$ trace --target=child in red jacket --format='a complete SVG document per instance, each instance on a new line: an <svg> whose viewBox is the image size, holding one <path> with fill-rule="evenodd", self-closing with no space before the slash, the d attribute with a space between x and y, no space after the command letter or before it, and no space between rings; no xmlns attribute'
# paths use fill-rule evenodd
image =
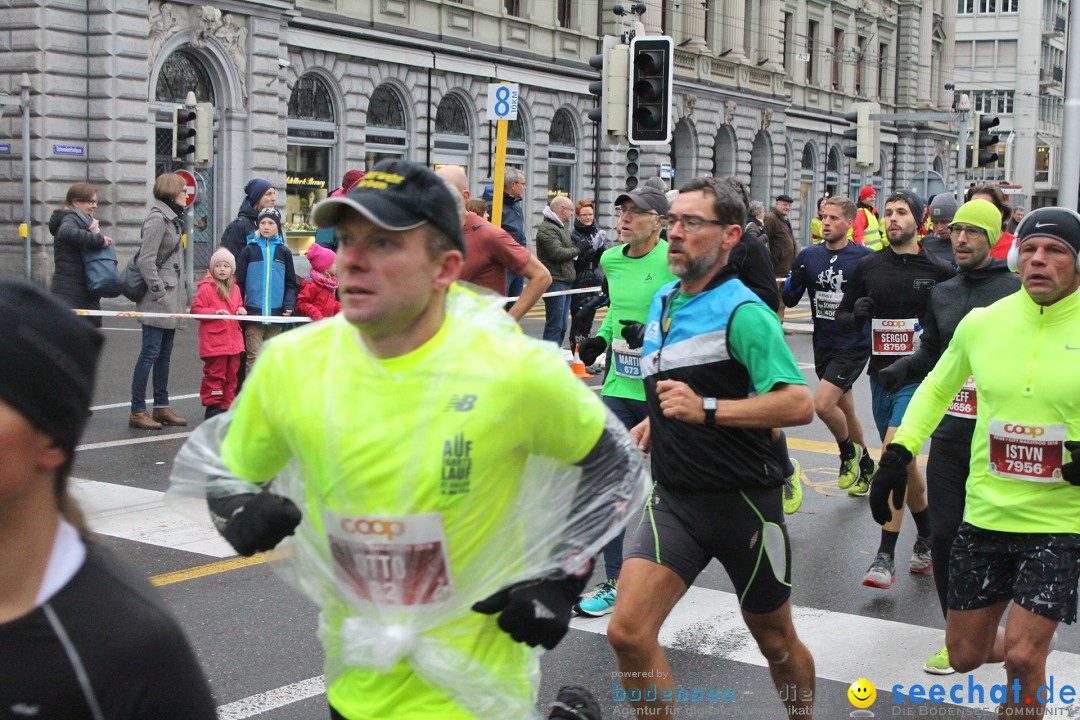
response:
<svg viewBox="0 0 1080 720"><path fill-rule="evenodd" d="M205 363L200 395L207 419L228 410L235 398L237 386L237 375L244 351L244 338L238 321L201 319L199 323L199 354ZM221 248L212 255L208 272L200 283L190 311L194 314L231 315L247 315L235 278L235 258L227 249Z"/></svg>
<svg viewBox="0 0 1080 720"><path fill-rule="evenodd" d="M337 299L336 293L338 284L333 268L336 257L335 252L314 242L308 249L306 254L311 266L311 274L301 282L301 289L296 302L297 312L316 321L336 315L341 309L341 304Z"/></svg>

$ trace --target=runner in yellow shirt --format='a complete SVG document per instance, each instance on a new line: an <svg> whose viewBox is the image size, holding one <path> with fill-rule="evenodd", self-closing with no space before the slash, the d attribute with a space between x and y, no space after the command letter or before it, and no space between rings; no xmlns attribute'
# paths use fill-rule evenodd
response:
<svg viewBox="0 0 1080 720"><path fill-rule="evenodd" d="M326 653L327 692L333 718L418 720L528 717L534 710L539 677L538 654L528 646L554 647L567 631L571 610L589 576L589 561L643 504L647 489L642 459L623 427L549 346L521 334L494 299L452 285L463 262L462 201L429 169L410 163L386 160L343 197L326 200L314 209L315 224L336 229L342 314L274 339L259 358L232 413L202 427L178 458L174 486L201 475L213 518L226 539L243 555L272 548L292 533L285 573L322 608L319 635ZM562 705L589 706L583 693L562 694ZM215 440L227 426L216 467ZM597 717L594 702L580 717Z"/></svg>

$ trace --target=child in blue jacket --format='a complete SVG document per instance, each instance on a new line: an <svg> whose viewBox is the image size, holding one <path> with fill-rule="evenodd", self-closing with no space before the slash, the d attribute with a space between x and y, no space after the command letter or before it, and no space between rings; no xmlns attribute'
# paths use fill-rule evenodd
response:
<svg viewBox="0 0 1080 720"><path fill-rule="evenodd" d="M265 208L258 215L258 229L250 235L236 262L236 281L243 297L244 306L249 315L276 316L292 316L299 287L296 276L291 251L284 242L280 214L275 208ZM279 323L244 322L246 368L249 372L264 342L280 333L283 326Z"/></svg>

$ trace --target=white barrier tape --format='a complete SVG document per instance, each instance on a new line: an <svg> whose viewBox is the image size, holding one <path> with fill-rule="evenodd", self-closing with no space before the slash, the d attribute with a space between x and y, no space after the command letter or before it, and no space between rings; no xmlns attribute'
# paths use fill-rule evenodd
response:
<svg viewBox="0 0 1080 720"><path fill-rule="evenodd" d="M188 314L159 313L131 311L115 311L76 309L72 311L78 315L100 317L149 318L210 320L237 320L243 322L281 323L305 323L312 322L310 318L303 316L264 316L244 315Z"/></svg>
<svg viewBox="0 0 1080 720"><path fill-rule="evenodd" d="M601 286L594 286L592 287L566 290L562 291L556 291L542 294L541 297L542 298L579 294L599 292L602 290ZM521 296L516 296L512 297L508 297L505 299L509 302L518 300Z"/></svg>

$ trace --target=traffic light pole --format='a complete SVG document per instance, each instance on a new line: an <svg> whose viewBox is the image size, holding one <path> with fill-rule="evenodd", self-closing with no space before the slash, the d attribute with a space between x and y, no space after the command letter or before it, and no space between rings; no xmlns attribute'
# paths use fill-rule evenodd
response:
<svg viewBox="0 0 1080 720"><path fill-rule="evenodd" d="M963 191L967 157L968 121L968 111L960 111L958 114L958 142L957 159L956 182L956 199L958 203L962 203L964 195Z"/></svg>
<svg viewBox="0 0 1080 720"><path fill-rule="evenodd" d="M1059 206L1077 210L1080 197L1080 24L1080 2L1071 2L1069 10L1070 17L1068 27L1069 31L1068 46L1066 54L1066 79L1064 113L1062 131L1062 145L1060 187L1057 201Z"/></svg>
<svg viewBox="0 0 1080 720"><path fill-rule="evenodd" d="M193 225L194 203L193 203L184 214L185 250L185 257L186 273L189 296L186 302L191 303L194 296L195 287L194 258ZM186 110L194 112L196 105L196 97L194 92L189 91L186 96L184 105ZM195 178L195 168L193 154L185 154L185 169Z"/></svg>

